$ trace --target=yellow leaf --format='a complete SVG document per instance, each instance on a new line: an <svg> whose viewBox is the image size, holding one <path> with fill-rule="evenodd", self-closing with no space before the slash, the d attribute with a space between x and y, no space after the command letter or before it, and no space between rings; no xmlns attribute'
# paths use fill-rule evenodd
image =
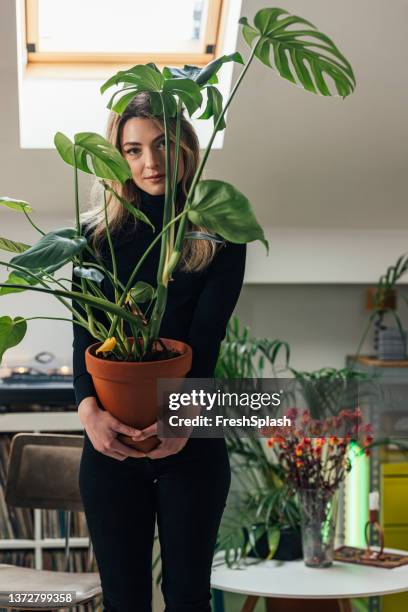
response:
<svg viewBox="0 0 408 612"><path fill-rule="evenodd" d="M115 348L116 344L116 338L114 337L110 337L112 338L107 338L103 344L97 349L96 350L96 354L100 352L107 352L111 351Z"/></svg>

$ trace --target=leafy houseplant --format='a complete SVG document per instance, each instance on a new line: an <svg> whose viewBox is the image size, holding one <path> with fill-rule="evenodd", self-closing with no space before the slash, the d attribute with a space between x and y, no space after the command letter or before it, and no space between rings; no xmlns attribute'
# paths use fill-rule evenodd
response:
<svg viewBox="0 0 408 612"><path fill-rule="evenodd" d="M314 371L301 371L291 367L288 369L294 375L294 391L298 390L304 400L312 418L320 419L326 416L335 416L343 406L353 404L359 399L366 397L375 390L375 384L369 374L346 367L340 368L325 367Z"/></svg>
<svg viewBox="0 0 408 612"><path fill-rule="evenodd" d="M290 357L290 349L288 343L277 339L261 338L255 338L250 334L250 330L248 326L241 330L239 318L235 315L231 320L227 326L225 338L221 345L219 354L215 370L215 377L231 379L238 378L260 378L264 376L265 363L274 364L280 352L285 352L285 365L287 368Z"/></svg>
<svg viewBox="0 0 408 612"><path fill-rule="evenodd" d="M233 493L223 517L217 549L224 551L224 561L232 566L249 556L257 556L261 558L298 558L301 552L300 535L301 509L296 491L290 482L287 466L283 460L279 460L275 451L277 447L269 441L270 452L265 452L265 446L257 436L242 438L232 427L225 432L233 472L240 489ZM289 365L290 349L287 341L253 338L248 327L241 329L236 316L228 325L226 337L222 345L215 373L216 377L247 378L263 377L265 362L275 369L277 357L283 352L285 359L284 368L293 375L293 386L298 389L307 406L311 418L321 419L325 416L332 418L339 414L342 404L355 400L355 384L367 381L368 376L348 369L325 368L310 372L297 370ZM289 384L287 401L295 401ZM289 540L289 544L282 553L282 545ZM367 438L366 443L377 444Z"/></svg>
<svg viewBox="0 0 408 612"><path fill-rule="evenodd" d="M358 346L357 352L357 356L359 355L370 328L374 324L374 350L377 354L379 341L379 335L381 331L387 329L384 321L387 314L391 315L396 322L402 338L403 332L402 324L397 312L397 300L396 283L408 270L408 256L404 254L397 259L395 264L389 266L385 274L381 275L375 288L367 290L367 294L366 309L372 311ZM400 292L400 296L408 306L407 297Z"/></svg>
<svg viewBox="0 0 408 612"><path fill-rule="evenodd" d="M291 499L284 484L283 473L278 465L271 464L266 455L261 441L255 437L241 438L233 428L225 431L227 447L231 460L232 470L241 490L231 494L231 500L223 517L217 549L224 551L225 560L230 566L246 556L283 558L285 552L290 555L292 551L284 551L283 543L289 538L297 535L299 526L299 514L295 500ZM257 378L263 377L266 363L273 366L280 354L284 354L286 368L289 362L290 352L289 346L285 341L253 337L248 327L241 328L239 320L236 315L228 324L226 336L222 344L215 370L215 377L236 379Z"/></svg>
<svg viewBox="0 0 408 612"><path fill-rule="evenodd" d="M159 338L159 330L167 302L168 284L179 261L184 240L205 239L219 241L219 237L238 244L259 240L268 248L268 244L246 197L232 185L219 180L202 180L201 176L217 132L225 128L225 114L252 62L257 59L284 78L308 91L325 96L333 95L326 78L343 99L354 91L355 79L351 66L330 38L318 31L312 23L278 8L266 8L257 12L252 26L245 17L241 18L242 34L251 51L246 63L239 53L219 57L203 68L188 65L183 68L164 67L161 71L153 62L117 72L100 87L102 93L114 86L121 86L111 97L107 107L121 115L132 99L141 92L149 92L151 114L162 118L164 126L166 158L165 199L162 230L156 235L124 285L118 280L114 250L108 226L106 197L104 206L107 238L112 260L113 274L93 251L82 233L78 187L78 170L101 178L105 196L109 190L123 206L142 223L151 223L133 204L118 196L113 187L115 183L123 184L132 178L129 166L118 150L100 135L88 132L76 134L73 141L61 133L56 134L54 141L61 158L74 169L76 228L66 227L46 233L36 226L28 214L32 209L26 201L2 197L0 204L23 214L42 236L36 244L29 245L6 238L0 238L0 247L15 254L10 261L0 263L13 268L6 283L0 284L2 294L29 290L50 294L70 310L73 322L86 328L97 342L86 350L86 362L102 404L127 424L144 427L155 421L156 399L154 385L140 385L137 377L150 362L151 379L170 376L181 377L188 372L191 362L191 349L186 345ZM191 118L203 106L203 94L207 104L198 119L214 119L213 131L194 177L183 208L179 214L175 214L176 177L180 152L180 122L184 106ZM25 337L29 318L2 316L0 320L0 360L6 350L17 345ZM217 87L217 73L224 63L233 61L241 64L243 68L225 104ZM161 244L156 287L138 281L138 273L145 258L159 240ZM77 290L69 290L64 284L65 279L56 279L53 274L68 262L74 263ZM105 276L113 284L115 301L107 300L98 285ZM170 121L175 122L176 130L173 177L171 171L170 142ZM188 219L192 224L206 227L209 233L185 232ZM66 301L76 300L86 312L87 319ZM93 309L101 310L106 318L105 324L95 319ZM141 316L140 303L149 305L149 319ZM82 259L86 251L97 261L90 266ZM150 387L150 395L138 396L140 386ZM123 328L125 322L129 323L133 335L127 338ZM119 397L118 389L127 389L125 396Z"/></svg>

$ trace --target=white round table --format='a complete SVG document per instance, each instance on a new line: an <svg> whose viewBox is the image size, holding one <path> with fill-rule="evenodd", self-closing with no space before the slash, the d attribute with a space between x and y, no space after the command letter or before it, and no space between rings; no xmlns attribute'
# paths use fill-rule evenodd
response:
<svg viewBox="0 0 408 612"><path fill-rule="evenodd" d="M332 567L320 569L306 567L303 560L291 561L261 561L249 558L240 569L229 569L223 562L223 553L219 552L214 559L211 581L212 588L248 595L241 612L252 612L260 596L266 597L266 608L268 612L274 612L278 610L336 610L340 612L351 610L351 598L377 596L408 591L408 565L390 569L372 567L334 561ZM406 551L387 548L386 551L408 554ZM320 607L317 600L325 600L324 606ZM299 599L303 600L300 605Z"/></svg>

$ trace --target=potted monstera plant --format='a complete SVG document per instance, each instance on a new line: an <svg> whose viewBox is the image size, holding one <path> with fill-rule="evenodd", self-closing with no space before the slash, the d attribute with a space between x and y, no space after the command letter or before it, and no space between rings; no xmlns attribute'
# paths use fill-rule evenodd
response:
<svg viewBox="0 0 408 612"><path fill-rule="evenodd" d="M54 140L57 151L65 162L74 168L76 227L65 227L46 233L36 226L29 214L32 210L27 202L6 197L0 198L0 204L24 215L41 236L35 244L29 245L4 237L0 238L0 248L16 254L9 260L0 263L12 269L9 277L0 286L0 293L35 291L52 295L70 311L72 318L66 319L87 328L97 342L86 350L86 362L102 405L128 424L142 428L155 421L156 399L155 385L140 384L148 370L150 378L184 377L191 365L191 349L186 345L159 338L159 329L166 305L169 280L180 259L183 241L202 238L195 232L186 232L187 220L208 230L207 239L246 243L259 239L268 250L268 244L246 197L232 185L220 180L202 180L202 174L217 132L225 128L225 114L253 61L258 60L287 80L315 94L348 96L355 89L355 78L350 64L330 38L318 31L312 23L278 8L266 8L256 12L252 26L245 17L240 19L243 37L251 50L246 62L239 53L217 58L205 67L159 68L153 63L138 65L116 73L101 88L102 93L112 87L117 87L107 107L121 114L134 96L142 92L150 92L151 114L163 118L166 154L165 200L162 230L153 237L150 245L135 267L125 286L120 282L115 272L115 253L109 232L105 200L106 233L113 261L113 274L93 251L82 231L78 190L78 171L92 174L100 179L106 191L111 191L128 211L140 219L141 211L115 193L113 185L132 178L129 165L117 149L101 136L94 133L78 133L72 140L58 132ZM191 118L200 111L199 119L212 119L215 125L193 180L182 211L175 216L176 173L171 177L169 122L176 122L175 171L180 153L180 119L184 107ZM0 319L0 360L6 350L17 345L26 335L28 318L3 315ZM145 257L159 240L161 245L156 287L150 287L138 280L138 272ZM243 67L226 103L217 87L217 74L224 63L234 61ZM56 279L54 273L69 262L73 262L78 291L64 286L65 279ZM104 275L108 276L115 289L115 301L107 300L98 286ZM141 314L140 303L148 301L151 305L147 321ZM91 253L96 263L89 267L83 260L85 252ZM102 323L94 318L93 309L103 311L106 322ZM71 305L70 299L80 304L87 318ZM132 331L131 338L124 333L124 322L128 323Z"/></svg>

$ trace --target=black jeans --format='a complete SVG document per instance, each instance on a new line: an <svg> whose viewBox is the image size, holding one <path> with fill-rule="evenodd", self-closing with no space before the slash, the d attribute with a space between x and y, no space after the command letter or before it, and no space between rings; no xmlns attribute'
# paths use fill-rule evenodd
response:
<svg viewBox="0 0 408 612"><path fill-rule="evenodd" d="M211 568L218 529L225 506L231 480L231 471L224 438L212 439L190 438L184 448L174 455L158 459L128 457L124 462L111 458L95 450L85 431L84 447L80 465L79 484L86 517L102 583L104 612L152 612L152 552L156 516L158 525L162 564L162 591L166 606L164 612L211 612L211 594L210 583Z"/></svg>

